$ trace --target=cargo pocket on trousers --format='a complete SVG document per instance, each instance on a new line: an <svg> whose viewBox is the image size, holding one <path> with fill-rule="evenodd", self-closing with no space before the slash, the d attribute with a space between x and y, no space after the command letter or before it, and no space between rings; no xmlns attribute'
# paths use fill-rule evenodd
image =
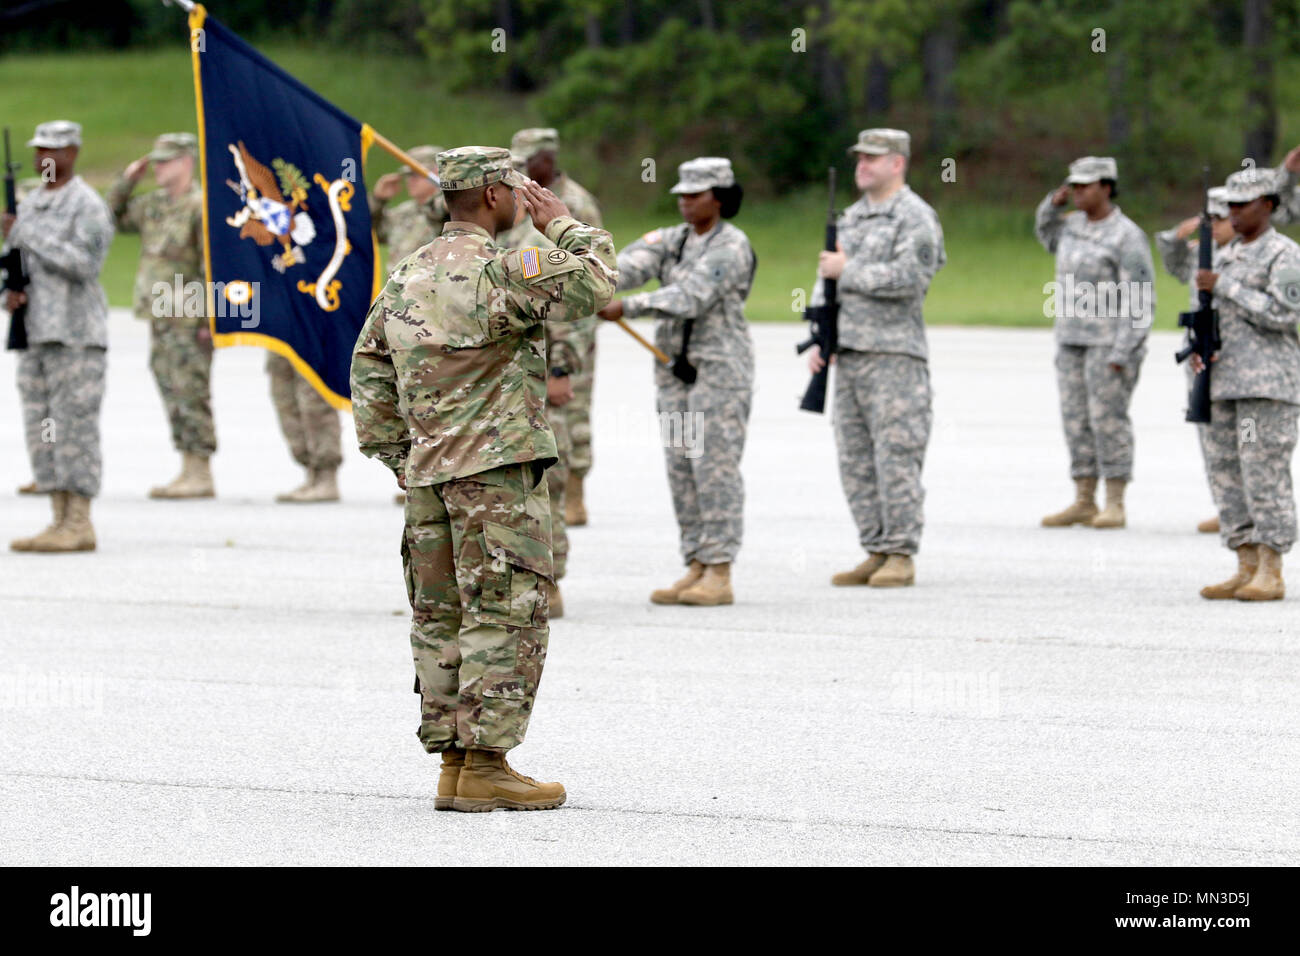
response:
<svg viewBox="0 0 1300 956"><path fill-rule="evenodd" d="M531 710L532 696L532 687L527 679L518 675L494 677L485 676L482 693L482 706L474 732L475 742L482 747L510 749L522 742Z"/></svg>
<svg viewBox="0 0 1300 956"><path fill-rule="evenodd" d="M546 607L541 595L542 581L553 577L553 567L550 547L548 543L491 522L483 522L485 564L479 606L475 614L481 622L526 627L540 627L546 624Z"/></svg>

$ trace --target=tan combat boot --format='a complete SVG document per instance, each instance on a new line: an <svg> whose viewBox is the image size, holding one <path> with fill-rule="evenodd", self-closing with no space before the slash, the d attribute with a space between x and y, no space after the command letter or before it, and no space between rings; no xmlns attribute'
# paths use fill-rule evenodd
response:
<svg viewBox="0 0 1300 956"><path fill-rule="evenodd" d="M911 556L903 554L889 554L880 569L873 574L868 582L869 586L880 588L913 586L915 577L914 563Z"/></svg>
<svg viewBox="0 0 1300 956"><path fill-rule="evenodd" d="M503 753L472 749L466 751L464 766L460 772L452 809L463 812L481 812L495 809L526 810L541 810L557 808L565 802L566 794L564 787L558 783L540 783L515 771L508 764Z"/></svg>
<svg viewBox="0 0 1300 956"><path fill-rule="evenodd" d="M169 484L153 488L148 495L152 498L165 499L214 498L215 491L208 457L184 451L182 455L182 469L180 475Z"/></svg>
<svg viewBox="0 0 1300 956"><path fill-rule="evenodd" d="M886 554L872 552L867 559L852 570L836 573L831 578L831 584L838 587L866 585L873 574L882 567L886 560Z"/></svg>
<svg viewBox="0 0 1300 956"><path fill-rule="evenodd" d="M681 591L678 596L679 603L694 606L709 606L728 605L735 602L730 582L730 562L704 566L703 574L699 581Z"/></svg>
<svg viewBox="0 0 1300 956"><path fill-rule="evenodd" d="M458 783L460 775L465 763L465 751L457 748L453 747L442 751L441 770L437 787L437 795L434 801L434 810L451 810L457 793Z"/></svg>
<svg viewBox="0 0 1300 956"><path fill-rule="evenodd" d="M295 502L300 500L299 496L305 493L312 485L315 479L315 471L308 468L304 482L296 488L290 491L276 495L275 501L283 503Z"/></svg>
<svg viewBox="0 0 1300 956"><path fill-rule="evenodd" d="M1258 556L1256 546L1247 544L1236 549L1238 558L1238 570L1232 577L1220 583L1209 585L1201 589L1200 595L1204 598L1212 600L1223 600L1235 598L1237 590L1250 582L1257 570Z"/></svg>
<svg viewBox="0 0 1300 956"><path fill-rule="evenodd" d="M1094 500L1098 480L1094 477L1076 478L1076 499L1070 506L1059 512L1044 517L1041 523L1043 527L1064 527L1081 523L1087 523L1099 512Z"/></svg>
<svg viewBox="0 0 1300 956"><path fill-rule="evenodd" d="M583 477L570 472L566 483L565 522L568 527L587 526L588 519L583 496Z"/></svg>
<svg viewBox="0 0 1300 956"><path fill-rule="evenodd" d="M548 579L542 579L548 602L548 620L554 620L564 616L564 606L562 596L557 582L553 582Z"/></svg>
<svg viewBox="0 0 1300 956"><path fill-rule="evenodd" d="M34 543L40 538L47 536L55 531L63 522L66 508L67 492L55 491L50 493L53 516L53 520L50 525L36 535L30 537L12 540L10 546L11 550L21 552L29 552L34 550Z"/></svg>
<svg viewBox="0 0 1300 956"><path fill-rule="evenodd" d="M1265 545L1260 544L1258 548L1258 563L1255 573L1249 582L1237 590L1234 596L1239 600L1248 601L1263 601L1284 599L1285 587L1282 575L1282 561L1281 554Z"/></svg>
<svg viewBox="0 0 1300 956"><path fill-rule="evenodd" d="M1089 522L1091 527L1104 529L1125 527L1126 521L1124 506L1124 494L1127 481L1123 479L1106 478L1105 482L1106 502L1105 507Z"/></svg>
<svg viewBox="0 0 1300 956"><path fill-rule="evenodd" d="M394 503L401 506L405 506L407 499L406 492L397 492L394 497Z"/></svg>
<svg viewBox="0 0 1300 956"><path fill-rule="evenodd" d="M1220 530L1220 525L1219 518L1216 516L1200 522L1197 526L1197 532L1202 533L1217 534Z"/></svg>
<svg viewBox="0 0 1300 956"><path fill-rule="evenodd" d="M96 539L90 519L90 499L72 492L65 492L66 502L63 520L57 527L50 529L33 539L31 550L45 553L91 551L96 550Z"/></svg>
<svg viewBox="0 0 1300 956"><path fill-rule="evenodd" d="M17 487L17 493L21 495L36 495L48 493L40 491L35 480L23 485Z"/></svg>
<svg viewBox="0 0 1300 956"><path fill-rule="evenodd" d="M334 502L340 500L337 482L336 469L312 469L307 485L276 499L290 503L305 503Z"/></svg>
<svg viewBox="0 0 1300 956"><path fill-rule="evenodd" d="M650 598L652 603L664 605L680 603L679 599L681 592L699 581L704 572L704 566L700 561L692 560L688 568L686 575L667 588L652 591Z"/></svg>

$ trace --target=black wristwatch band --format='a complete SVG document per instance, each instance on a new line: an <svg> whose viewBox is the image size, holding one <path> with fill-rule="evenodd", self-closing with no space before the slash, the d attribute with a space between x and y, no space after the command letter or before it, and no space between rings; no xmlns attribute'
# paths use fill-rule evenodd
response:
<svg viewBox="0 0 1300 956"><path fill-rule="evenodd" d="M560 366L550 368L549 373L550 377L567 377L571 374L567 368Z"/></svg>

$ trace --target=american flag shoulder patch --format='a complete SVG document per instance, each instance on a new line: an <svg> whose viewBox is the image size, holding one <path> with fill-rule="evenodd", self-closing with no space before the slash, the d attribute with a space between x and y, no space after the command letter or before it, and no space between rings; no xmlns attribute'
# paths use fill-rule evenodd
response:
<svg viewBox="0 0 1300 956"><path fill-rule="evenodd" d="M533 278L540 274L541 270L540 259L540 251L538 247L531 247L519 251L521 272L524 278Z"/></svg>

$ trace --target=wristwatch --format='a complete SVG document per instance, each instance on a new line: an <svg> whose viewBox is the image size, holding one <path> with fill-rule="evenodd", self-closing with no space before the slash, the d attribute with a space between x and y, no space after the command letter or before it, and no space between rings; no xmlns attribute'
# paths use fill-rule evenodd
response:
<svg viewBox="0 0 1300 956"><path fill-rule="evenodd" d="M554 378L567 377L571 374L568 369L562 366L551 367L549 371L550 377Z"/></svg>

